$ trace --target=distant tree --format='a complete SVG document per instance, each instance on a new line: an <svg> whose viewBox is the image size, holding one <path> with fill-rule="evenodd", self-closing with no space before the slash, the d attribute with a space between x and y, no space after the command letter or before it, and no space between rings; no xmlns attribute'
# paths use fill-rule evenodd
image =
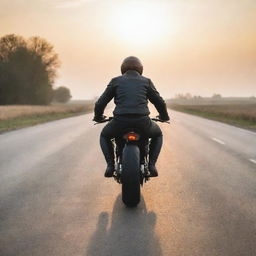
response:
<svg viewBox="0 0 256 256"><path fill-rule="evenodd" d="M16 49L22 48L26 48L26 42L23 37L12 34L0 38L0 60L3 61L7 61L8 59L8 55L18 50Z"/></svg>
<svg viewBox="0 0 256 256"><path fill-rule="evenodd" d="M48 104L51 102L53 93L52 85L56 76L57 69L59 66L59 62L57 54L53 51L53 46L44 39L37 37L33 37L27 40L20 36L11 34L0 38L0 104Z"/></svg>
<svg viewBox="0 0 256 256"><path fill-rule="evenodd" d="M25 40L21 36L9 35L4 37L0 38L0 104L7 104L16 102L20 102L22 90L24 83L25 78L23 72L24 62L25 62L24 58L28 53Z"/></svg>
<svg viewBox="0 0 256 256"><path fill-rule="evenodd" d="M180 94L176 94L175 98L185 100L187 99L185 94L179 93Z"/></svg>
<svg viewBox="0 0 256 256"><path fill-rule="evenodd" d="M39 37L30 37L28 41L28 46L30 50L33 54L35 58L39 58L41 60L44 67L47 72L48 78L50 83L53 83L55 78L56 78L57 69L60 65L60 63L57 55L54 50L54 47L44 39Z"/></svg>
<svg viewBox="0 0 256 256"><path fill-rule="evenodd" d="M193 96L189 93L185 93L187 94L176 94L175 98L180 99L188 100L193 98Z"/></svg>
<svg viewBox="0 0 256 256"><path fill-rule="evenodd" d="M175 95L175 99L182 99L183 98L183 94L179 94L181 93Z"/></svg>
<svg viewBox="0 0 256 256"><path fill-rule="evenodd" d="M71 97L70 91L69 89L63 86L61 86L54 90L53 95L53 100L57 101L58 102L65 103L70 100L72 96Z"/></svg>
<svg viewBox="0 0 256 256"><path fill-rule="evenodd" d="M222 98L221 94L213 94L212 97L212 99L221 99Z"/></svg>
<svg viewBox="0 0 256 256"><path fill-rule="evenodd" d="M190 93L186 93L185 96L185 98L189 100L190 99L192 99L192 95Z"/></svg>
<svg viewBox="0 0 256 256"><path fill-rule="evenodd" d="M195 95L194 94L193 99L198 100L202 100L203 98L203 97L199 95Z"/></svg>

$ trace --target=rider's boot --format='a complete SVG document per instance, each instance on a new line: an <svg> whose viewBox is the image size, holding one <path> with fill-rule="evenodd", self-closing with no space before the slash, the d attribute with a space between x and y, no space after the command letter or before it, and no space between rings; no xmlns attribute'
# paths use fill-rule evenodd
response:
<svg viewBox="0 0 256 256"><path fill-rule="evenodd" d="M111 163L107 163L107 167L104 175L106 177L113 177L113 174L115 170L114 167L114 163L110 162Z"/></svg>
<svg viewBox="0 0 256 256"><path fill-rule="evenodd" d="M156 177L158 176L158 172L155 165L159 155L162 145L162 136L157 136L159 137L152 138L150 143L149 158L149 168L150 176L152 177Z"/></svg>
<svg viewBox="0 0 256 256"><path fill-rule="evenodd" d="M107 138L103 136L101 136L100 139L100 144L107 163L107 167L104 176L107 177L113 177L113 174L115 170L114 152L113 145L110 139Z"/></svg>
<svg viewBox="0 0 256 256"><path fill-rule="evenodd" d="M157 177L158 176L158 172L156 168L155 163L151 163L153 162L149 163L149 167L150 177Z"/></svg>

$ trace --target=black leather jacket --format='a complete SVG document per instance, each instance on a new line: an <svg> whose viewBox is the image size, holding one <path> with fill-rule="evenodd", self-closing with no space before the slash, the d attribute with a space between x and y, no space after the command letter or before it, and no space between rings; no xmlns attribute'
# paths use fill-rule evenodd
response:
<svg viewBox="0 0 256 256"><path fill-rule="evenodd" d="M140 75L137 71L129 70L121 76L116 77L112 79L103 93L95 104L95 119L100 118L103 114L104 110L106 106L111 100L113 97L116 106L113 112L114 116L119 116L132 114L144 116L151 114L148 108L148 99L155 106L160 115L160 118L164 120L169 120L169 118L165 102L156 89L150 79Z"/></svg>

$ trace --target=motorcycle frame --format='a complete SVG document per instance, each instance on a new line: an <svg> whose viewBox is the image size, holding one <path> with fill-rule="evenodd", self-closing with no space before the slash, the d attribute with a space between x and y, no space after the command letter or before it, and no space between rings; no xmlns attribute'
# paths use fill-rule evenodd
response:
<svg viewBox="0 0 256 256"><path fill-rule="evenodd" d="M124 147L129 144L134 144L138 146L140 151L140 181L142 187L144 182L145 183L150 179L150 175L148 167L149 157L149 147L151 139L149 138L142 137L137 141L130 141L126 140L121 137L117 137L117 138L112 139L112 141L114 149L116 166L115 167L115 171L113 176L116 181L120 184L122 183L121 179L122 165L122 155Z"/></svg>

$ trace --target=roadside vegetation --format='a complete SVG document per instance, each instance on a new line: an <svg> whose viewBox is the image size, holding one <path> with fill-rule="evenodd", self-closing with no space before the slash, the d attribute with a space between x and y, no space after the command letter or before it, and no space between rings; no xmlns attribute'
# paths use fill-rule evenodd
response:
<svg viewBox="0 0 256 256"><path fill-rule="evenodd" d="M11 105L15 104L30 105L48 105L51 103L53 96L53 85L57 74L57 70L61 64L53 45L43 38L35 36L27 39L21 36L10 34L0 38L0 105Z"/></svg>
<svg viewBox="0 0 256 256"><path fill-rule="evenodd" d="M58 55L54 50L54 46L45 39L37 36L32 37L27 39L21 36L11 34L0 37L0 133L6 131L33 125L53 120L74 116L92 111L93 105L93 101L69 101L72 97L70 90L66 87L62 86L55 88L54 83L57 76L57 71L60 66L60 61Z"/></svg>
<svg viewBox="0 0 256 256"><path fill-rule="evenodd" d="M191 105L171 104L169 101L168 107L175 110L191 114L197 115L202 117L219 121L234 125L239 127L248 129L256 131L256 103L246 104L222 104L218 103L218 105Z"/></svg>
<svg viewBox="0 0 256 256"><path fill-rule="evenodd" d="M83 114L92 111L93 107L93 102L88 100L89 101L80 101L77 104L75 101L68 104L55 104L47 106L22 105L12 105L0 106L0 133L6 131L12 130L37 124L50 121Z"/></svg>

